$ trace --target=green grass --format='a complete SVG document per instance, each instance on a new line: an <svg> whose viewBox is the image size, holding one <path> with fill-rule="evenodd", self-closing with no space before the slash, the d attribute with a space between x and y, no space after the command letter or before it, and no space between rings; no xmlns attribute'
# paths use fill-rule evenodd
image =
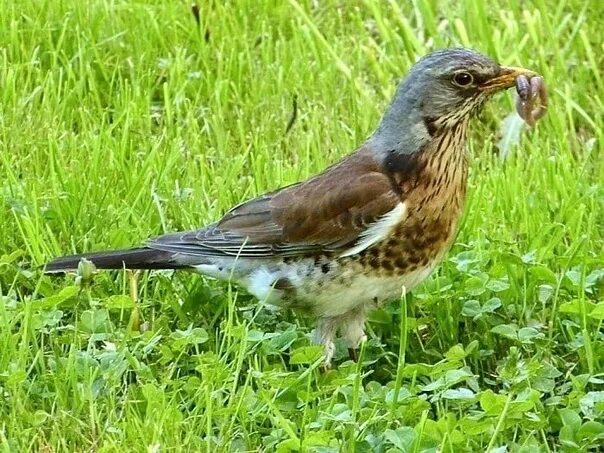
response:
<svg viewBox="0 0 604 453"><path fill-rule="evenodd" d="M201 27L197 28L188 2L107 0L23 2L0 0L0 373L0 443L4 451L458 451L584 451L604 443L604 86L603 3L597 0L462 1L275 1L201 2ZM375 126L399 79L418 57L435 48L462 45L479 49L505 63L533 68L545 76L551 95L551 110L534 130L524 130L503 161L496 150L504 117L513 109L513 93L499 95L472 128L469 146L472 165L467 211L456 245L437 273L405 301L396 301L373 314L360 364L347 361L344 346L339 344L335 370L320 374L318 350L307 342L313 322L292 312L273 313L236 288L187 273L142 273L135 289L130 274L100 272L91 285L43 276L38 266L59 254L136 245L150 236L209 223L244 198L308 177L357 147ZM284 134L296 95L299 115L289 134Z"/></svg>

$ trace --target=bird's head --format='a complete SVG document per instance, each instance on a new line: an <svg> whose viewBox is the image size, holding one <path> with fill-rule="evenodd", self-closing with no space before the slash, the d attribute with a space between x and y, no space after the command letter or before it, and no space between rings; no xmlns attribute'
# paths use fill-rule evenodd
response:
<svg viewBox="0 0 604 453"><path fill-rule="evenodd" d="M376 132L387 143L387 147L402 148L401 152L410 153L423 141L430 137L469 119L472 114L478 112L483 104L492 94L515 85L516 78L521 75L529 77L536 76L535 72L520 68L501 66L490 58L472 50L460 48L435 51L422 58L412 67L407 76L399 86L393 101Z"/></svg>
<svg viewBox="0 0 604 453"><path fill-rule="evenodd" d="M468 49L448 49L434 52L421 59L411 70L406 80L400 87L408 104L428 121L434 122L436 126L446 127L467 119L470 114L477 112L487 98L498 91L514 86L516 78L521 75L534 76L534 72L520 68L504 67L484 55Z"/></svg>

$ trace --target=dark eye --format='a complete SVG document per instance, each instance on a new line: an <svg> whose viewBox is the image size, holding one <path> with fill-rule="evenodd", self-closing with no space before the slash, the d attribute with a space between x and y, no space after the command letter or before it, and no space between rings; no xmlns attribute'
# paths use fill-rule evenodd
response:
<svg viewBox="0 0 604 453"><path fill-rule="evenodd" d="M455 74L453 78L453 83L461 87L465 87L468 86L473 83L474 79L472 75L469 73L465 72L462 72Z"/></svg>

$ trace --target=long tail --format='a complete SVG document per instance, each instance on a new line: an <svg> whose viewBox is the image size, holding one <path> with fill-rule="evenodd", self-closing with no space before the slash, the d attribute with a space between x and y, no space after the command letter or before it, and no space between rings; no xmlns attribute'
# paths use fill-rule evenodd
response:
<svg viewBox="0 0 604 453"><path fill-rule="evenodd" d="M47 273L63 273L67 271L77 269L79 262L83 258L93 262L98 269L172 269L188 267L182 263L178 263L174 261L174 253L143 247L141 248L127 249L67 256L55 259L46 264L44 271Z"/></svg>

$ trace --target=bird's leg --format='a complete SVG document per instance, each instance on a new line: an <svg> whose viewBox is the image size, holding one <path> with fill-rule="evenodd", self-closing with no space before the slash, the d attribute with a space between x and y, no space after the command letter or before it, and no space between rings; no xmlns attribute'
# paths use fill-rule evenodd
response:
<svg viewBox="0 0 604 453"><path fill-rule="evenodd" d="M344 315L340 321L341 332L348 345L348 351L350 359L355 362L358 360L357 349L362 342L366 341L367 338L364 332L364 325L367 315L365 307L361 306Z"/></svg>
<svg viewBox="0 0 604 453"><path fill-rule="evenodd" d="M322 345L324 348L324 355L325 355L323 367L327 370L330 366L333 357L335 352L335 335L337 330L338 324L337 318L320 318L313 334L313 343Z"/></svg>
<svg viewBox="0 0 604 453"><path fill-rule="evenodd" d="M357 350L354 348L349 347L348 350L349 357L351 361L356 362L358 361L358 357Z"/></svg>

